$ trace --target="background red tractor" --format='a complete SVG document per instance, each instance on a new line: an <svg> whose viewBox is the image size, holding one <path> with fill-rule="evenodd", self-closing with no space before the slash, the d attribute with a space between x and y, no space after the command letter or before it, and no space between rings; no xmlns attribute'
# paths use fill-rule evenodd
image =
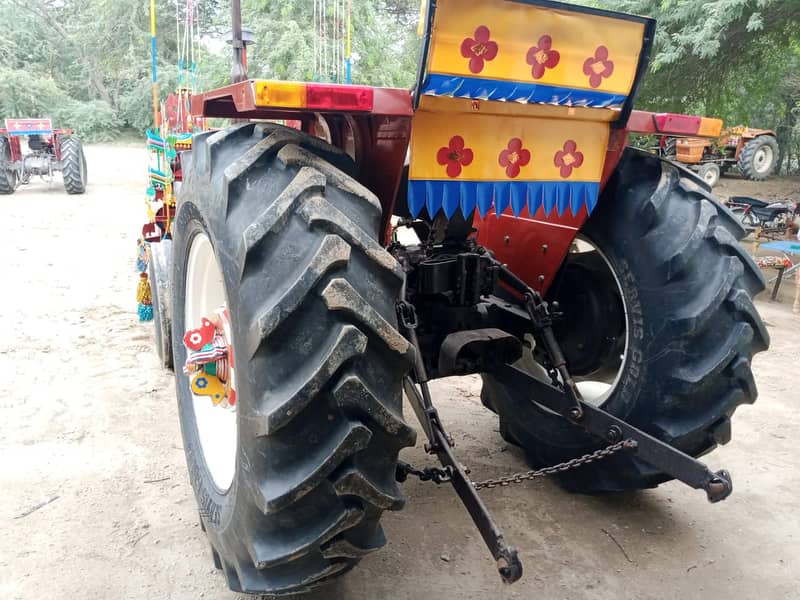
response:
<svg viewBox="0 0 800 600"><path fill-rule="evenodd" d="M62 172L64 186L68 194L82 194L86 191L87 173L86 162L81 142L70 129L53 129L51 119L5 119L5 128L0 129L0 194L12 194L18 186L28 184L33 176L38 176L52 182L53 173Z"/></svg>
<svg viewBox="0 0 800 600"><path fill-rule="evenodd" d="M192 97L192 114L236 120L229 129L195 134L191 151L182 156L183 177L173 228L169 304L180 420L190 477L215 562L234 591L288 595L329 582L385 543L380 514L405 505L399 482L410 476L452 485L478 528L504 582L519 580L523 566L477 493L499 481L472 482L458 459L427 382L438 377L482 374L482 403L497 415L503 439L523 449L534 471L506 479L513 482L552 472L568 490L597 493L649 488L675 477L719 502L733 491L730 473L710 469L696 458L730 440L733 411L757 397L749 361L770 339L751 300L765 285L758 269L737 242L745 231L699 177L651 154L626 148L629 133L717 137L718 124L700 118L633 111L633 102L647 67L656 24L651 19L542 0L431 0L425 8L422 64L416 90L248 79L238 0L233 0L233 84ZM416 433L403 419L404 392L441 467L415 468L398 461L398 451L415 443ZM276 124L275 120L298 120L300 131Z"/></svg>
<svg viewBox="0 0 800 600"><path fill-rule="evenodd" d="M733 167L737 167L741 175L748 180L760 181L769 178L777 169L780 159L780 151L775 132L771 130L757 129L742 126L738 126L726 130L717 138L689 137L664 137L661 141L661 151L665 157L688 166L694 170L713 188L723 174Z"/></svg>

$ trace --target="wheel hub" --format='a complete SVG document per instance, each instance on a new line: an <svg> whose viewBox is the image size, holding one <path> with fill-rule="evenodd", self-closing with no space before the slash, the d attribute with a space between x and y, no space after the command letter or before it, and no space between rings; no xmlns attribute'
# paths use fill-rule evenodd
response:
<svg viewBox="0 0 800 600"><path fill-rule="evenodd" d="M754 168L760 173L764 172L770 167L772 160L772 149L767 146L762 146L756 153L754 157Z"/></svg>
<svg viewBox="0 0 800 600"><path fill-rule="evenodd" d="M212 245L207 235L200 233L191 239L187 265L184 316L187 327L196 327L185 332L183 340L187 353L183 369L189 380L193 413L205 464L216 486L224 493L230 486L234 478L238 440L236 407L237 403L233 353L232 324L228 310L223 276Z"/></svg>
<svg viewBox="0 0 800 600"><path fill-rule="evenodd" d="M570 255L560 288L554 296L567 318L555 325L558 338L584 400L595 406L602 406L610 397L620 379L625 364L628 343L627 310L620 282L609 260L591 241L581 236L576 242L575 251Z"/></svg>

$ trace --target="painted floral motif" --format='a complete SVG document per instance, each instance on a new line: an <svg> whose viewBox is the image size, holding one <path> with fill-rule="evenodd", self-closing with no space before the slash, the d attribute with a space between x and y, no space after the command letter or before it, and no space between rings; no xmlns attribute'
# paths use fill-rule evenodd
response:
<svg viewBox="0 0 800 600"><path fill-rule="evenodd" d="M509 141L507 149L504 149L499 156L499 163L501 167L505 167L506 171L506 175L510 178L515 178L521 173L521 167L528 165L531 159L531 155L530 151L524 148L522 140L518 138L514 138Z"/></svg>
<svg viewBox="0 0 800 600"><path fill-rule="evenodd" d="M491 36L489 28L481 24L474 32L474 39L469 37L463 40L461 47L461 53L463 57L470 59L469 66L470 71L475 74L479 73L484 69L485 61L491 61L498 55L498 44L490 39Z"/></svg>
<svg viewBox="0 0 800 600"><path fill-rule="evenodd" d="M611 76L614 70L614 62L608 59L609 53L607 48L601 44L595 51L594 56L586 59L583 66L583 70L584 74L589 76L589 83L592 88L596 88L600 86L603 79Z"/></svg>
<svg viewBox="0 0 800 600"><path fill-rule="evenodd" d="M465 141L462 137L457 135L451 138L447 147L440 148L437 154L437 162L443 166L447 165L447 176L454 179L460 175L464 166L468 166L473 162L474 156L473 150L465 147Z"/></svg>
<svg viewBox="0 0 800 600"><path fill-rule="evenodd" d="M572 173L573 169L579 168L583 163L584 155L577 150L577 143L573 140L569 140L565 142L562 150L556 152L554 159L555 166L560 167L560 174L562 178L568 178Z"/></svg>
<svg viewBox="0 0 800 600"><path fill-rule="evenodd" d="M526 60L528 64L532 66L532 75L534 79L539 79L545 74L546 70L554 68L560 62L560 53L556 50L552 50L552 38L548 35L544 35L539 38L537 45L531 47L528 51Z"/></svg>

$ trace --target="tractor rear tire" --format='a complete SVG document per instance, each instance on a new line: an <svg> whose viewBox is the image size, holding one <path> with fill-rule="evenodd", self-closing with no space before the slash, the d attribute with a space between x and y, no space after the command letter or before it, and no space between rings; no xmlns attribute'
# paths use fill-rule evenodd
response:
<svg viewBox="0 0 800 600"><path fill-rule="evenodd" d="M741 173L746 179L758 181L767 179L777 169L779 158L779 146L776 138L770 135L761 135L747 142L744 146L738 158L738 167Z"/></svg>
<svg viewBox="0 0 800 600"><path fill-rule="evenodd" d="M5 195L13 194L17 186L17 176L15 171L3 169L3 165L11 160L11 150L8 138L0 136L0 194Z"/></svg>
<svg viewBox="0 0 800 600"><path fill-rule="evenodd" d="M150 256L148 268L152 291L152 298L154 318L154 343L161 366L168 370L174 370L174 364L172 350L170 282L172 250L172 240L166 238L158 243L150 243Z"/></svg>
<svg viewBox="0 0 800 600"><path fill-rule="evenodd" d="M744 234L743 228L690 172L651 155L628 149L582 233L601 252L612 273L612 284L620 298L617 303L598 301L600 321L620 314L623 359L602 408L695 457L729 441L731 434L731 416L740 404L754 402L757 392L751 369L752 354L766 349L770 339L751 299L766 286L760 271L737 242ZM501 435L509 442L522 447L532 467L550 466L601 448L605 444L529 401L525 389L512 388L485 374L482 401L499 415ZM601 493L653 487L671 478L629 454L623 453L560 475L559 482L570 491ZM570 298L590 293L599 280L591 280L580 290L580 278L572 277L573 287L563 285L557 297L566 307ZM596 329L597 318L574 319ZM570 327L571 316L567 310L560 327ZM584 373L604 365L582 366ZM579 356L569 357L567 362L579 364ZM583 348L573 341L569 348ZM571 334L585 336L580 330Z"/></svg>
<svg viewBox="0 0 800 600"><path fill-rule="evenodd" d="M65 189L68 194L82 194L86 192L87 176L87 168L86 161L81 142L77 137L67 137L60 141L62 173L63 181Z"/></svg>
<svg viewBox="0 0 800 600"><path fill-rule="evenodd" d="M416 434L402 419L401 381L413 361L413 347L397 332L395 307L404 277L401 267L378 243L381 209L377 198L349 175L356 167L348 156L316 138L277 125L245 123L217 133L196 135L190 155L184 155L184 181L173 233L173 346L176 365L185 363L184 331L198 324L185 322L189 254L196 239L210 242L223 281L231 323L236 385L236 452L230 487L220 490L208 467L194 411L200 400L192 396L187 377L176 373L180 418L191 481L216 564L233 591L277 595L300 593L323 584L352 568L363 556L386 543L379 520L383 510L400 510L405 500L395 480L398 451L415 443Z"/></svg>

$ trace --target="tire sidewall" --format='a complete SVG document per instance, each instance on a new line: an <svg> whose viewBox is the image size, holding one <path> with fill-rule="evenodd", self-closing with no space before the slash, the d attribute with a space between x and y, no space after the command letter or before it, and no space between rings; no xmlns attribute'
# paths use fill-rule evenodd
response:
<svg viewBox="0 0 800 600"><path fill-rule="evenodd" d="M626 420L635 412L640 396L648 392L648 377L645 356L645 348L648 341L645 327L646 319L643 309L640 294L642 283L618 247L600 233L587 231L584 237L601 249L604 256L612 268L623 297L626 316L626 357L613 391L603 405L604 410ZM561 417L527 402L524 419L528 429L540 443L549 444L557 454L559 448L566 451L565 456L573 457L576 448L590 450L599 446L596 438L578 429ZM503 393L515 394L513 390L505 389Z"/></svg>
<svg viewBox="0 0 800 600"><path fill-rule="evenodd" d="M171 330L170 289L169 280L172 251L172 239L163 239L159 242L151 245L150 259L148 269L153 292L152 296L154 315L154 343L162 366L168 369L173 367Z"/></svg>

